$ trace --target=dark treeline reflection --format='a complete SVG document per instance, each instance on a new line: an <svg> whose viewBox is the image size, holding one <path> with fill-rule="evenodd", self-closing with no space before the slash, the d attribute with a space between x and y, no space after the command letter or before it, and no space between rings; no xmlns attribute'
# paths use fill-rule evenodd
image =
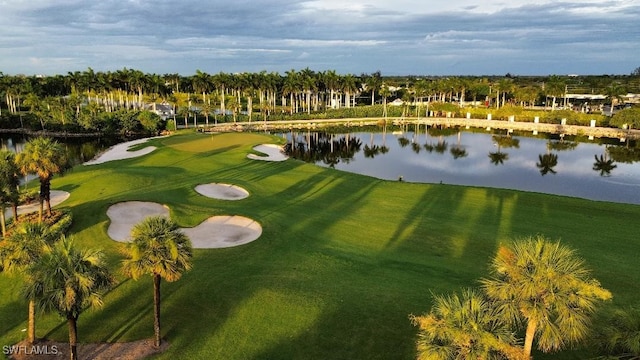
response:
<svg viewBox="0 0 640 360"><path fill-rule="evenodd" d="M314 132L307 130L292 131L283 135L289 138L284 150L289 156L308 162L325 164L333 168L340 164L348 164L355 159L360 151L366 159L373 159L396 149L392 157L399 157L398 152L411 152L415 155L427 154L440 155L449 154L454 161L470 157L470 143L463 141L463 134L472 133L457 127L423 127L417 126L406 126L389 133L386 128L380 128L378 132L337 134L328 132ZM603 177L610 177L613 170L617 168L616 162L631 164L640 161L640 150L634 142L615 143L617 139L608 139L603 141L603 152L589 155L596 160L591 164L591 169ZM563 135L554 135L546 134L547 138L533 138L537 140L546 142L544 153L531 154L536 167L541 176L557 174L562 152L571 152L577 149L580 143L574 136L570 141ZM490 163L496 166L504 165L510 160L510 153L520 148L520 136L508 131L501 131L490 135L491 143L485 153ZM474 143L471 148L481 148Z"/></svg>
<svg viewBox="0 0 640 360"><path fill-rule="evenodd" d="M308 162L321 162L333 168L339 163L349 163L362 148L362 142L359 137L352 136L348 133L339 135L320 132L297 132L290 132L288 141L285 147L285 153L290 156ZM369 157L373 157L373 151L381 151L377 145L375 150L365 147L365 154L369 154Z"/></svg>

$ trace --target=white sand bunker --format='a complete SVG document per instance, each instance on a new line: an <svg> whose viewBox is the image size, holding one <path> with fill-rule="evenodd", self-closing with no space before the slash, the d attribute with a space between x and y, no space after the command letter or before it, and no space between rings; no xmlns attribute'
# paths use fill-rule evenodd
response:
<svg viewBox="0 0 640 360"><path fill-rule="evenodd" d="M148 217L155 216L162 216L169 217L169 209L161 204L151 202L133 201L116 203L107 209L107 216L112 220L107 230L108 236L117 241L125 242L129 241L131 231L136 224Z"/></svg>
<svg viewBox="0 0 640 360"><path fill-rule="evenodd" d="M247 157L254 160L273 161L283 161L288 159L288 156L285 155L281 146L273 144L263 144L254 147L253 149L259 152L266 154L266 156L261 156L254 154L248 154Z"/></svg>
<svg viewBox="0 0 640 360"><path fill-rule="evenodd" d="M248 191L238 186L229 184L219 183L212 183L208 184L202 184L195 187L195 191L204 196L216 199L227 200L238 200L243 199L249 196Z"/></svg>
<svg viewBox="0 0 640 360"><path fill-rule="evenodd" d="M251 242L259 238L262 233L262 227L258 223L251 219L240 216L214 216L209 218L194 228L184 228L183 231L191 240L194 248L223 248L241 245Z"/></svg>
<svg viewBox="0 0 640 360"><path fill-rule="evenodd" d="M260 224L248 218L240 216L215 216L207 219L197 226L192 228L182 228L182 230L190 239L194 248L223 248L241 245L251 242L259 238L263 232ZM169 210L163 205L151 202L130 201L116 204L109 207L106 214L111 220L107 233L112 239L122 242L130 242L130 233L135 225L146 218L152 216L169 216Z"/></svg>
<svg viewBox="0 0 640 360"><path fill-rule="evenodd" d="M135 151L127 151L131 147L142 143L154 138L144 138L118 144L112 147L94 159L91 160L84 163L84 165L93 165L115 160L127 159L142 156L150 153L157 149L155 146L149 146L139 150Z"/></svg>

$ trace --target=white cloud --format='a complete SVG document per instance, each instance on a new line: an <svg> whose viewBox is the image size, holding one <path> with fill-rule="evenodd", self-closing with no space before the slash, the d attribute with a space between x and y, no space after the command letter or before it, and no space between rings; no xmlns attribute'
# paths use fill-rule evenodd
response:
<svg viewBox="0 0 640 360"><path fill-rule="evenodd" d="M637 67L640 7L636 0L527 0L497 1L462 0L454 2L415 0L262 0L259 7L251 0L197 2L193 0L183 0L178 6L171 0L103 1L54 0L0 1L0 22L12 25L0 27L0 72L13 73L68 72L68 66L117 67L126 62L145 68L167 67L164 72L187 72L194 68L219 66L214 71L241 71L263 67L271 71L281 71L295 67L358 73L379 70L387 74L503 74L507 72L523 74L556 73L627 73Z"/></svg>

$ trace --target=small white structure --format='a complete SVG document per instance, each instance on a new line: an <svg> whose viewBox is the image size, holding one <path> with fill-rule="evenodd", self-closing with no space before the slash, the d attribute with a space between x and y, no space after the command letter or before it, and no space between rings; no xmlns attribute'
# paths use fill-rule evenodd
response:
<svg viewBox="0 0 640 360"><path fill-rule="evenodd" d="M150 111L155 113L160 116L164 121L168 118L172 118L175 114L173 107L170 104L166 103L151 103L153 104L148 104L145 108Z"/></svg>

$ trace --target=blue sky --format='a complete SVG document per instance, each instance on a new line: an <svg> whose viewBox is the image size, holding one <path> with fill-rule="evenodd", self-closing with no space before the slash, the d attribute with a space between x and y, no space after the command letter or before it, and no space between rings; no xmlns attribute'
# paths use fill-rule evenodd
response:
<svg viewBox="0 0 640 360"><path fill-rule="evenodd" d="M55 74L91 68L97 71L111 71L127 67L150 73L178 73L191 76L198 69L207 73L276 71L282 73L290 69L335 70L341 74L371 73L379 70L385 75L469 75L628 74L640 65L640 0L586 0L564 1L536 0L469 0L446 1L420 0L312 0L308 1L288 0L178 1L154 0L0 0L0 71L6 74Z"/></svg>

